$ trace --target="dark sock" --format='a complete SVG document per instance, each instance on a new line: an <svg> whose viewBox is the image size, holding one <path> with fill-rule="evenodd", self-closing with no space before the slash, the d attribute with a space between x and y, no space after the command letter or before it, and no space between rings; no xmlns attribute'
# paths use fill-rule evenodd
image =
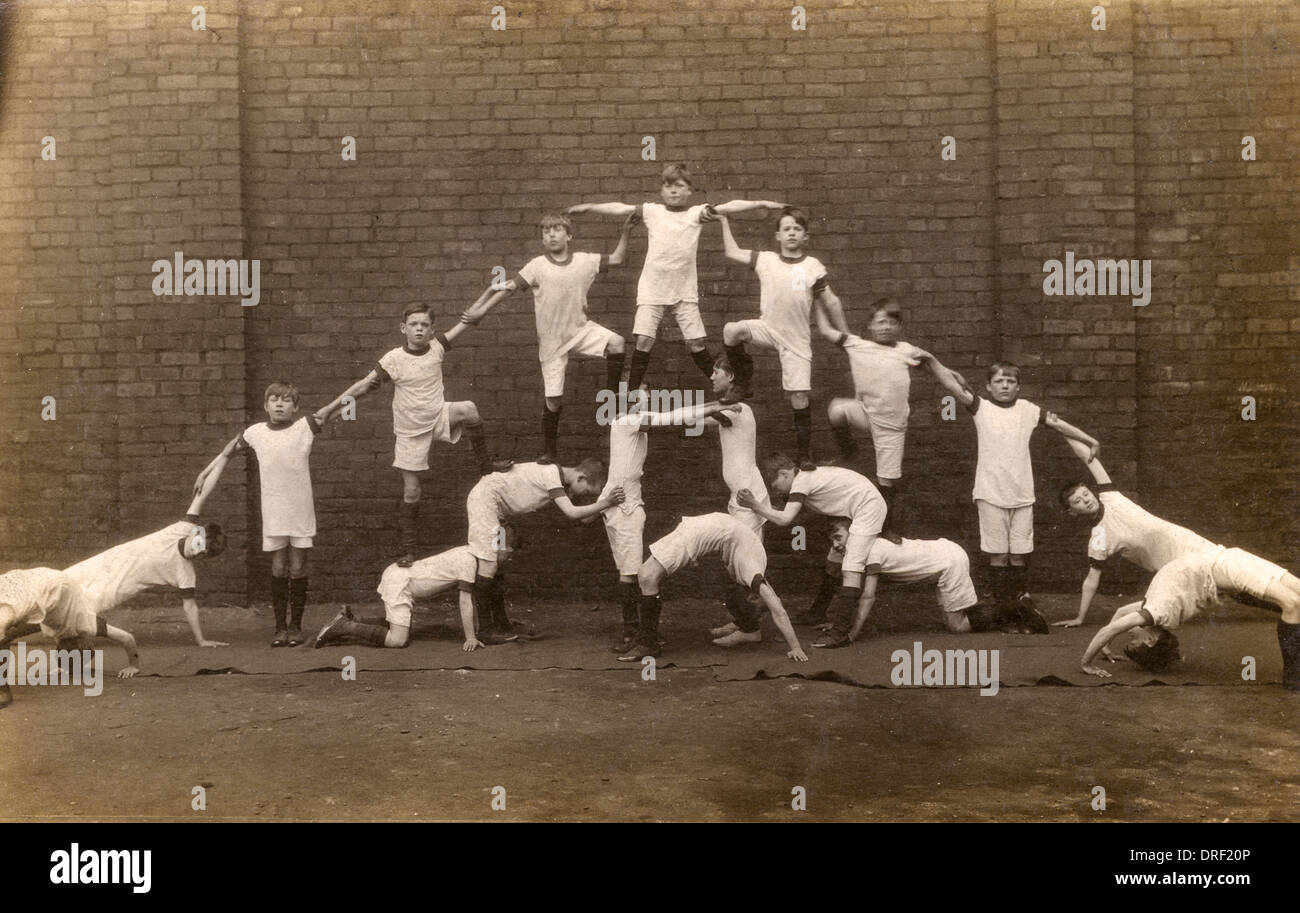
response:
<svg viewBox="0 0 1300 913"><path fill-rule="evenodd" d="M477 629L480 634L494 630L493 605L493 578L476 575L471 592L476 611L478 624Z"/></svg>
<svg viewBox="0 0 1300 913"><path fill-rule="evenodd" d="M831 627L828 636L830 640L835 641L847 640L856 610L861 590L847 586L841 585L831 602L827 612Z"/></svg>
<svg viewBox="0 0 1300 913"><path fill-rule="evenodd" d="M746 350L743 342L736 345L724 345L724 351L737 382L747 386L752 379L753 369L753 360Z"/></svg>
<svg viewBox="0 0 1300 913"><path fill-rule="evenodd" d="M624 352L608 353L606 357L607 379L607 388L617 394L625 363L626 357Z"/></svg>
<svg viewBox="0 0 1300 913"><path fill-rule="evenodd" d="M796 438L797 462L803 463L811 460L811 435L812 429L811 406L800 409L792 409L794 427Z"/></svg>
<svg viewBox="0 0 1300 913"><path fill-rule="evenodd" d="M750 605L748 588L738 583L731 583L728 588L726 598L727 608L739 630L746 633L751 633L761 630L761 615Z"/></svg>
<svg viewBox="0 0 1300 913"><path fill-rule="evenodd" d="M976 633L985 632L996 629L996 620L993 610L987 603L977 602L976 604L964 610L970 624L971 632Z"/></svg>
<svg viewBox="0 0 1300 913"><path fill-rule="evenodd" d="M1277 624L1278 641L1283 661L1283 674L1282 683L1285 688L1295 691L1300 690L1300 624L1292 624L1279 620Z"/></svg>
<svg viewBox="0 0 1300 913"><path fill-rule="evenodd" d="M832 430L842 459L847 462L855 459L858 453L858 447L851 427L847 425L833 425Z"/></svg>
<svg viewBox="0 0 1300 913"><path fill-rule="evenodd" d="M289 586L290 629L301 629L301 624L306 602L308 587L308 578L302 577L289 579Z"/></svg>
<svg viewBox="0 0 1300 913"><path fill-rule="evenodd" d="M399 528L400 548L403 554L414 558L418 550L418 522L420 510L420 501L413 502L401 501L399 508Z"/></svg>
<svg viewBox="0 0 1300 913"><path fill-rule="evenodd" d="M622 617L622 633L625 638L635 638L638 628L638 607L640 596L636 581L628 582L620 581L618 591Z"/></svg>
<svg viewBox="0 0 1300 913"><path fill-rule="evenodd" d="M901 512L900 493L897 486L880 485L878 488L886 504L887 511L882 531L882 535L899 537L901 528Z"/></svg>
<svg viewBox="0 0 1300 913"><path fill-rule="evenodd" d="M289 577L279 577L272 575L271 582L272 605L275 619L276 631L287 630L287 619L289 600Z"/></svg>
<svg viewBox="0 0 1300 913"><path fill-rule="evenodd" d="M633 352L630 364L628 382L629 397L637 389L643 381L650 361L651 353L637 349Z"/></svg>
<svg viewBox="0 0 1300 913"><path fill-rule="evenodd" d="M820 586L812 604L807 613L810 622L819 623L825 620L827 610L837 591L840 584L840 577L830 574L823 574Z"/></svg>
<svg viewBox="0 0 1300 913"><path fill-rule="evenodd" d="M545 454L553 463L557 458L557 446L560 415L558 410L553 412L548 408L544 408L543 415L543 427Z"/></svg>
<svg viewBox="0 0 1300 913"><path fill-rule="evenodd" d="M386 624L371 624L359 622L345 622L345 632L365 643L380 647L386 646L386 640L389 629Z"/></svg>
<svg viewBox="0 0 1300 913"><path fill-rule="evenodd" d="M493 471L493 461L486 444L484 429L484 424L481 420L475 424L466 424L464 427L471 444L475 459L481 475L487 475Z"/></svg>
<svg viewBox="0 0 1300 913"><path fill-rule="evenodd" d="M643 595L639 598L639 627L637 641L643 646L655 648L659 643L659 622L662 608L660 595Z"/></svg>
<svg viewBox="0 0 1300 913"><path fill-rule="evenodd" d="M690 352L691 358L698 370L700 370L706 379L710 379L712 375L713 369L714 357L707 348Z"/></svg>
<svg viewBox="0 0 1300 913"><path fill-rule="evenodd" d="M1008 599L1014 603L1020 596L1028 594L1028 566L1022 566L1010 565L1008 579Z"/></svg>
<svg viewBox="0 0 1300 913"><path fill-rule="evenodd" d="M502 631L509 633L514 629L505 607L505 577L499 573L491 582L492 615L494 624Z"/></svg>

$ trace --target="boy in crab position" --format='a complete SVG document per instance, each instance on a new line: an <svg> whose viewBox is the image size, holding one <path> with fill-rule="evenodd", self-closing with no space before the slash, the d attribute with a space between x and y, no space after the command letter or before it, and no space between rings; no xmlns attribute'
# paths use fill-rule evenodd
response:
<svg viewBox="0 0 1300 913"><path fill-rule="evenodd" d="M674 573L708 555L718 554L733 580L746 586L762 600L789 647L787 657L797 662L808 661L781 601L764 576L767 562L762 543L748 527L728 514L714 513L701 516L683 518L675 530L650 546L650 557L642 566L638 576L640 592L639 625L636 641L617 659L633 663L646 656L659 656L662 646L659 634L659 622L662 610L660 590L663 581Z"/></svg>
<svg viewBox="0 0 1300 913"><path fill-rule="evenodd" d="M1111 674L1092 663L1099 654L1112 662L1118 659L1107 649L1116 638L1136 629L1138 637L1125 648L1126 655L1148 671L1162 671L1178 660L1178 642L1171 630L1218 602L1219 593L1245 594L1281 613L1276 632L1283 661L1283 687L1300 692L1300 579L1279 566L1239 549L1218 549L1187 554L1164 565L1153 578L1142 601L1121 606L1108 623L1094 636L1080 661L1083 672L1105 678Z"/></svg>

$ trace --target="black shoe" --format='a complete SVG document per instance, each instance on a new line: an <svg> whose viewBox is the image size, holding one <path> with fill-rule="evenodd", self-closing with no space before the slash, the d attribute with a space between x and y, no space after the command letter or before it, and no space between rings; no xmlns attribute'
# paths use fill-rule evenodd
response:
<svg viewBox="0 0 1300 913"><path fill-rule="evenodd" d="M496 630L489 630L491 631L479 632L478 637L482 642L488 645L500 645L508 643L515 642L519 639L518 635L512 632L508 633Z"/></svg>
<svg viewBox="0 0 1300 913"><path fill-rule="evenodd" d="M314 647L319 648L331 642L343 634L344 623L356 621L348 606L344 605L340 612L327 624L321 628L314 642Z"/></svg>
<svg viewBox="0 0 1300 913"><path fill-rule="evenodd" d="M285 647L289 645L287 629L277 629L274 634L271 644L272 648Z"/></svg>
<svg viewBox="0 0 1300 913"><path fill-rule="evenodd" d="M291 627L287 633L287 646L291 647L295 647L305 643L305 638L300 628Z"/></svg>
<svg viewBox="0 0 1300 913"><path fill-rule="evenodd" d="M828 636L819 641L812 644L813 648L830 649L836 649L848 647L852 645L852 641L846 636L837 638Z"/></svg>
<svg viewBox="0 0 1300 913"><path fill-rule="evenodd" d="M1020 633L1033 634L1048 634L1052 631L1050 625L1037 609L1031 597L1026 593L1020 595L1016 601L1017 619Z"/></svg>
<svg viewBox="0 0 1300 913"><path fill-rule="evenodd" d="M638 641L634 643L622 654L618 656L618 661L627 662L638 662L645 656L657 657L661 655L662 644L652 646L648 646Z"/></svg>
<svg viewBox="0 0 1300 913"><path fill-rule="evenodd" d="M635 636L624 635L620 641L610 647L611 652L621 655L629 651L633 645L635 640Z"/></svg>

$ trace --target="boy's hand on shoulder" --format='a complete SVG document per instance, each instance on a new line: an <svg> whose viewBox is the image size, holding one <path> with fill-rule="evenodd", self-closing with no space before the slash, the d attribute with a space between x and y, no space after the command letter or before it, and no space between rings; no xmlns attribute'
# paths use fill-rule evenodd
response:
<svg viewBox="0 0 1300 913"><path fill-rule="evenodd" d="M624 229L630 229L642 223L643 219L634 208L633 212L628 215L624 222Z"/></svg>
<svg viewBox="0 0 1300 913"><path fill-rule="evenodd" d="M625 500L625 494L623 489L621 486L617 486L611 490L607 498L611 505L617 505L623 503Z"/></svg>

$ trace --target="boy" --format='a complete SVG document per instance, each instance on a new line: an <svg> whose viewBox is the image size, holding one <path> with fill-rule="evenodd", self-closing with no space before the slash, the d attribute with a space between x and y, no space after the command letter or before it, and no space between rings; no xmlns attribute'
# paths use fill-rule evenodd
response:
<svg viewBox="0 0 1300 913"><path fill-rule="evenodd" d="M624 262L629 231L635 217L630 215L624 223L616 248L608 256L569 250L573 235L569 217L548 213L540 220L541 238L545 253L529 261L502 289L484 292L488 297L465 314L473 324L482 319L498 302L518 288L532 288L545 402L542 418L545 453L536 461L544 465L557 461L557 443L567 364L570 356L605 358L607 373L606 387L617 394L625 360L625 341L622 336L587 318L587 293L598 274Z"/></svg>
<svg viewBox="0 0 1300 913"><path fill-rule="evenodd" d="M809 396L811 388L811 313L815 304L844 335L848 332L840 302L830 288L825 267L818 260L803 253L809 240L807 215L800 209L787 207L781 211L775 236L780 252L742 250L736 242L726 215L719 215L726 258L753 268L760 281L760 318L727 323L722 334L726 355L742 388L749 388L754 364L744 345L748 342L761 349L777 351L781 367L782 386L790 401L796 440L797 459L804 470L817 468L811 458L811 416Z"/></svg>
<svg viewBox="0 0 1300 913"><path fill-rule="evenodd" d="M1054 622L1057 626L1074 627L1082 624L1100 584L1102 571L1115 557L1123 557L1153 574L1178 557L1215 550L1220 547L1192 531L1150 514L1118 491L1099 460L1090 458L1090 449L1077 442L1069 441L1071 448L1088 467L1097 485L1096 492L1082 481L1066 484L1059 494L1060 501L1072 516L1087 518L1093 525L1088 546L1089 570L1082 584L1079 612L1075 619Z"/></svg>
<svg viewBox="0 0 1300 913"><path fill-rule="evenodd" d="M973 497L978 511L982 551L988 556L995 611L1002 613L1018 612L1023 626L1037 633L1050 633L1050 627L1038 612L1027 591L1027 557L1033 550L1033 506L1035 499L1029 440L1040 423L1088 446L1094 457L1099 446L1094 438L1027 400L1019 399L1020 369L1010 362L998 361L990 366L986 388L991 398L986 400L973 393L959 374L948 369L938 375L940 381L973 415L977 434L978 454Z"/></svg>
<svg viewBox="0 0 1300 913"><path fill-rule="evenodd" d="M100 618L83 599L80 585L66 573L49 568L12 570L0 576L0 650L7 650L13 640L38 631L56 639L59 649L80 649L84 640L95 636L106 637L123 647L129 664L117 674L119 678L132 678L139 672L137 643L130 633L110 625ZM0 710L13 701L10 684L0 680Z"/></svg>
<svg viewBox="0 0 1300 913"><path fill-rule="evenodd" d="M196 643L200 647L223 647L229 644L205 638L201 627L197 602L195 561L218 557L225 550L225 536L217 523L200 525L200 515L203 505L217 482L213 477L198 487L184 519L150 534L116 546L66 569L67 577L79 587L84 604L94 615L98 616L125 603L147 589L164 586L179 590L184 614Z"/></svg>
<svg viewBox="0 0 1300 913"><path fill-rule="evenodd" d="M514 629L505 610L498 570L498 552L505 548L503 523L508 518L535 512L551 501L571 520L582 521L624 501L623 488L614 485L604 496L596 497L605 487L607 471L599 459L586 459L575 467L529 463L517 464L505 472L486 474L474 487L467 498L468 528L468 545L477 565L472 592L476 605L490 607L490 618L481 633L510 633ZM574 499L594 499L593 503L576 507Z"/></svg>
<svg viewBox="0 0 1300 913"><path fill-rule="evenodd" d="M636 390L643 381L661 322L667 310L673 312L693 362L706 378L711 374L713 358L707 350L705 329L700 315L696 259L701 223L712 220L719 213L728 215L758 209L783 209L783 204L767 201L734 200L717 206L705 205L687 206L693 190L690 172L684 164L670 164L663 170L661 190L662 204L648 202L636 206L622 203L578 204L568 208L568 216L588 212L624 219L633 214L646 225L648 242L645 260L638 284L637 311L634 327L635 346L629 369L628 390Z"/></svg>
<svg viewBox="0 0 1300 913"><path fill-rule="evenodd" d="M854 430L869 433L875 449L876 483L886 501L888 510L884 535L896 543L900 517L898 499L901 484L905 437L910 410L910 370L924 363L941 383L949 371L930 353L900 339L902 323L900 306L893 298L881 298L871 305L867 340L832 326L820 312L817 319L819 329L828 340L842 347L848 357L855 388L855 398L834 398L828 406L828 419L839 448L842 465L850 465L857 457L858 449L854 437Z"/></svg>
<svg viewBox="0 0 1300 913"><path fill-rule="evenodd" d="M742 406L710 403L664 413L633 411L615 421L610 427L610 451L608 477L602 496L607 498L617 486L624 494L623 502L607 508L601 514L614 560L619 574L619 600L623 621L622 640L612 648L619 653L626 651L636 636L638 624L638 575L642 565L645 514L641 492L641 483L648 446L647 433L651 429L678 426L700 421L723 412L735 412Z"/></svg>
<svg viewBox="0 0 1300 913"><path fill-rule="evenodd" d="M764 476L773 493L787 499L787 505L780 511L760 502L747 488L737 494L739 505L752 509L767 520L782 527L789 526L804 507L822 515L849 517L850 527L842 567L841 587L827 610L831 625L826 637L812 645L819 648L841 648L850 645L849 631L862 586L868 556L882 528L886 513L885 502L876 488L867 478L847 469L835 467L822 467L809 471L803 470L785 454L775 453L764 461Z"/></svg>
<svg viewBox="0 0 1300 913"><path fill-rule="evenodd" d="M504 471L511 465L509 460L494 460L487 449L481 417L473 401L446 402L441 365L454 339L471 325L468 313L462 315L461 322L444 332L434 332L430 307L416 304L405 309L399 329L405 339L403 346L390 350L364 378L351 386L326 408L332 412L347 397L358 398L379 387L386 379L394 384L392 407L396 440L394 465L403 477L403 496L398 517L402 551L397 564L409 568L418 549L418 525L421 488L419 473L429 469L428 456L433 440L456 444L463 431L468 434L481 475ZM470 308L470 312L482 304L484 295Z"/></svg>
<svg viewBox="0 0 1300 913"><path fill-rule="evenodd" d="M946 628L953 633L981 632L994 630L1001 619L996 619L988 607L979 602L970 574L969 557L959 545L947 539L927 540L902 539L898 545L882 538L875 542L868 557L863 590L849 635L851 641L856 641L874 605L878 581L882 575L902 583L935 581L938 601ZM849 535L849 522L844 518L836 518L832 523L832 544L827 559L827 575L823 590L832 586L839 576L839 567Z"/></svg>
<svg viewBox="0 0 1300 913"><path fill-rule="evenodd" d="M808 661L779 598L763 575L766 569L766 554L758 537L743 524L727 514L714 513L695 517L684 517L675 530L650 546L651 557L643 564L638 576L640 592L639 625L636 641L617 659L628 662L640 661L644 656L659 656L662 647L658 627L661 611L660 590L663 580L682 568L712 554L720 556L733 581L745 586L759 597L770 612L789 648L787 657L797 662Z"/></svg>
<svg viewBox="0 0 1300 913"><path fill-rule="evenodd" d="M276 382L267 387L263 403L269 421L252 425L234 437L196 479L195 489L199 491L210 477L213 485L219 479L231 456L250 452L256 457L259 469L263 551L271 554L270 580L275 626L271 647L299 646L305 640L301 628L308 587L309 557L316 531L316 523L309 465L314 439L330 416L334 403L309 416L293 420L298 409L299 393L294 385Z"/></svg>
<svg viewBox="0 0 1300 913"><path fill-rule="evenodd" d="M1300 580L1279 566L1237 549L1201 551L1175 559L1160 569L1152 580L1142 601L1119 607L1111 621L1096 634L1080 660L1083 672L1105 678L1111 674L1091 664L1099 652L1113 661L1107 646L1117 637L1135 628L1153 628L1139 634L1140 642L1125 649L1130 658L1152 671L1162 671L1178 659L1177 640L1170 631L1218 601L1218 592L1244 593L1281 612L1277 627L1278 641L1283 660L1283 687L1300 692Z"/></svg>
<svg viewBox="0 0 1300 913"><path fill-rule="evenodd" d="M346 605L331 622L322 628L315 640L315 648L350 640L385 648L402 648L408 644L415 599L430 598L458 588L460 617L464 639L462 649L467 653L486 646L477 634L475 606L471 594L477 562L467 546L461 546L414 562L410 568L401 568L395 563L388 566L383 573L378 589L384 605L385 624L371 624L358 621ZM497 551L499 563L506 564L512 555L515 536L512 529L506 526L506 547ZM517 635L492 638L493 644L517 640Z"/></svg>

